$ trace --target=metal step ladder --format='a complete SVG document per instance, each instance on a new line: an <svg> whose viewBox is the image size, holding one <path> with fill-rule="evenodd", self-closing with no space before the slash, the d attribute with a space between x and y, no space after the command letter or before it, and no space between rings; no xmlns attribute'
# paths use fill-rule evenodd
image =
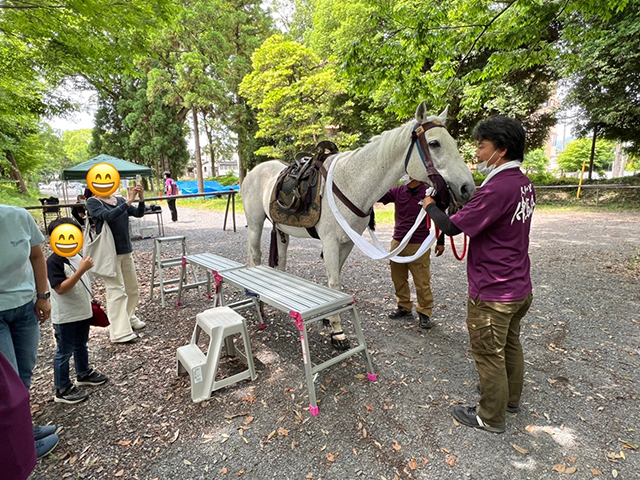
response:
<svg viewBox="0 0 640 480"><path fill-rule="evenodd" d="M208 284L206 280L202 281L198 280L195 270L192 270L193 279L193 283L187 283L187 276L185 259L188 253L185 236L172 236L168 237L160 237L154 239L154 245L152 261L151 283L150 290L150 299L153 299L154 291L156 287L160 287L162 308L166 306L165 294L179 292L179 287L167 287L167 285L182 283L182 289L200 288L200 286ZM163 247L167 247L173 243L179 243L180 250L178 255L167 258L163 258ZM165 279L166 273L164 270L173 267L180 267L180 275L176 278ZM158 273L158 281L156 281L156 269Z"/></svg>
<svg viewBox="0 0 640 480"><path fill-rule="evenodd" d="M209 399L213 391L245 379L255 380L256 376L248 332L244 318L229 307L218 307L199 313L196 317L196 323L190 344L177 348L177 375L188 372L191 382L191 394L193 402L199 402ZM219 364L223 349L229 357L237 355L244 359L247 365L247 369L224 379L216 380ZM209 345L206 355L197 344L201 331L209 335ZM244 346L244 352L240 351L233 343L233 335L241 335Z"/></svg>

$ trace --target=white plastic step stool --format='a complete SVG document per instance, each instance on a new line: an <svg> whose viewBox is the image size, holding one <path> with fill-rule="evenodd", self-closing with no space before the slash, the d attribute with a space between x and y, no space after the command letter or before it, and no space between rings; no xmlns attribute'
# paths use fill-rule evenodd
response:
<svg viewBox="0 0 640 480"><path fill-rule="evenodd" d="M224 306L206 310L196 315L196 323L190 344L177 348L177 374L188 373L191 380L191 393L193 402L199 402L209 399L213 391L245 379L255 380L256 375L249 338L244 318L229 307ZM246 361L248 368L244 371L218 381L215 381L223 347L228 355L237 354ZM207 354L205 355L197 344L201 331L205 332L210 338ZM244 346L244 354L235 347L230 336L235 334L242 335ZM232 347L236 352L229 352Z"/></svg>

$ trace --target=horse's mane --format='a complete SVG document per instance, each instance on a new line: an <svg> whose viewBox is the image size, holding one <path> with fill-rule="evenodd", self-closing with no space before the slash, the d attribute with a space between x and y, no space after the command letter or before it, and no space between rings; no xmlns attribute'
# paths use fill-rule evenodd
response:
<svg viewBox="0 0 640 480"><path fill-rule="evenodd" d="M379 147L378 155L384 156L388 155L388 152L395 151L399 148L404 147L408 148L407 138L406 134L408 130L412 129L415 124L415 119L413 119L400 126L382 133L371 138L367 144L353 151L364 150L375 145ZM427 122L441 123L440 117L434 115L427 118Z"/></svg>

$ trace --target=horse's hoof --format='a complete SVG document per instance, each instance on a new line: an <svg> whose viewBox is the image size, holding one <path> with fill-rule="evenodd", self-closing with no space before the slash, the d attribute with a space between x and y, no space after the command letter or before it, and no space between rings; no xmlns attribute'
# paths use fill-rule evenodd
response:
<svg viewBox="0 0 640 480"><path fill-rule="evenodd" d="M343 335L345 333L343 332L333 332L331 335L331 342L332 346L338 350L343 351L350 349L350 343L348 339L347 338L343 339L336 339L335 337L339 335Z"/></svg>
<svg viewBox="0 0 640 480"><path fill-rule="evenodd" d="M328 318L324 318L322 321L323 325L328 326L330 325L330 320Z"/></svg>

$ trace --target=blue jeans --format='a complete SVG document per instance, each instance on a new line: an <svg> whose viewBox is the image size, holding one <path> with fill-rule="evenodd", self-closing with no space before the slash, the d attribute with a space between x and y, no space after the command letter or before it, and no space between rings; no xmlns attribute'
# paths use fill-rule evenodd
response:
<svg viewBox="0 0 640 480"><path fill-rule="evenodd" d="M35 312L34 301L30 301L25 305L12 309L0 311L0 350L17 372L27 389L30 387L33 370L36 363L40 332L38 319Z"/></svg>
<svg viewBox="0 0 640 480"><path fill-rule="evenodd" d="M74 359L76 376L81 376L90 372L90 368L88 358L88 350L87 345L89 334L91 319L63 324L53 324L54 328L57 347L56 353L54 359L54 385L57 390L61 390L66 388L72 384L69 374L69 360L73 354Z"/></svg>

